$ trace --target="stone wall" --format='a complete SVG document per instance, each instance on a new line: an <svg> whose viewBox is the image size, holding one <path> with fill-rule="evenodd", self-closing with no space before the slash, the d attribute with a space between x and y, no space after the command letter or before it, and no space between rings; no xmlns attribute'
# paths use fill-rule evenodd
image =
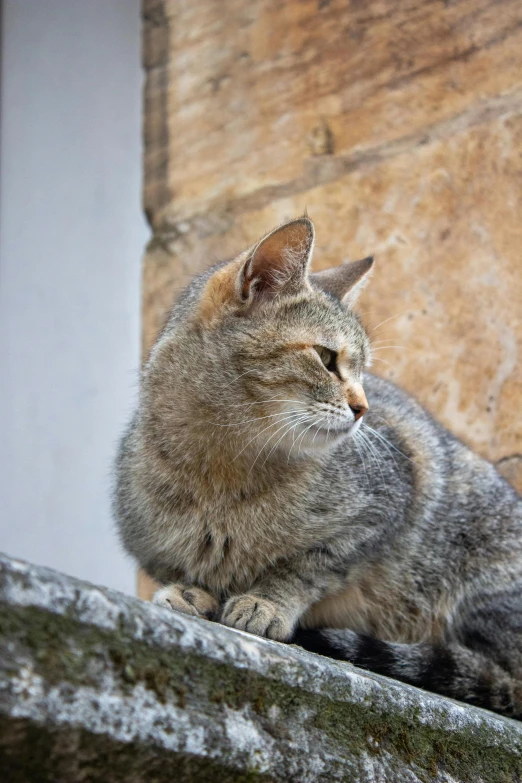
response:
<svg viewBox="0 0 522 783"><path fill-rule="evenodd" d="M522 388L522 4L517 0L300 0L229 0L222 4L212 0L144 0L145 134L144 205L154 233L144 260L143 349L146 354L175 295L195 272L246 247L274 225L307 209L317 228L316 269L372 254L376 257L376 273L358 308L378 345L374 371L399 383L479 453L495 462L507 478L522 492L522 430L519 413ZM151 591L142 579L141 595Z"/></svg>
<svg viewBox="0 0 522 783"><path fill-rule="evenodd" d="M0 780L4 783L166 783L217 783L279 781L286 783L429 783L515 783L522 780L522 725L319 656L199 619L195 619L0 555Z"/></svg>

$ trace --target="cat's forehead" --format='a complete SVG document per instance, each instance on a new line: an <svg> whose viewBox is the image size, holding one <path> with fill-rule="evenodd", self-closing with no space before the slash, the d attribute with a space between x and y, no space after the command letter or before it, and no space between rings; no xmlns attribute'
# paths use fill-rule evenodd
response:
<svg viewBox="0 0 522 783"><path fill-rule="evenodd" d="M356 315L341 304L338 300L321 292L312 291L308 294L285 301L280 301L274 308L272 318L277 324L283 337L285 329L294 333L298 332L304 338L308 337L313 340L322 335L336 341L350 342L354 339L358 342L365 333Z"/></svg>

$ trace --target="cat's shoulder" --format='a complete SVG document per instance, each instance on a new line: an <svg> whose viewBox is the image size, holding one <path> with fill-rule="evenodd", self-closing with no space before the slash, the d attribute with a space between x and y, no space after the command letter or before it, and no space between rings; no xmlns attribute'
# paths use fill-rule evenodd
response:
<svg viewBox="0 0 522 783"><path fill-rule="evenodd" d="M410 412L414 410L417 412L429 415L421 403L416 399L415 395L403 389L390 380L381 377L369 372L365 372L363 384L371 409L372 401L380 405L391 406L397 410L404 409Z"/></svg>

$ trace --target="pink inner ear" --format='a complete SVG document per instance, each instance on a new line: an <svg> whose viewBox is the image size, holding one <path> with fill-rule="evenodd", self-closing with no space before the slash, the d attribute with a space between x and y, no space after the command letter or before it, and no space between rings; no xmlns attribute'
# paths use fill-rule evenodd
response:
<svg viewBox="0 0 522 783"><path fill-rule="evenodd" d="M313 244L313 226L308 219L304 218L283 226L272 233L258 245L245 269L243 292L244 297L248 298L250 288L255 281L257 291L277 291L293 283L299 283L303 280Z"/></svg>

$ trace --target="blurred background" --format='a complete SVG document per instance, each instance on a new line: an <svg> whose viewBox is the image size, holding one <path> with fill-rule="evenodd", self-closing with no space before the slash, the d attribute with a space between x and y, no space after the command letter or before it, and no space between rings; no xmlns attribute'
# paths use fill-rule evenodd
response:
<svg viewBox="0 0 522 783"><path fill-rule="evenodd" d="M143 78L140 63L141 20L138 0L4 0L1 5L0 223L0 549L10 554L128 592L135 592L135 567L120 551L111 519L109 494L111 461L136 392L139 357L141 257L148 234L141 207L142 155L141 124Z"/></svg>
<svg viewBox="0 0 522 783"><path fill-rule="evenodd" d="M370 254L376 256L376 274L357 307L377 344L375 371L399 383L522 490L522 430L519 413L522 395L522 3L517 0L163 0L9 0L2 3L2 56L0 182L0 285L2 550L125 591L134 591L134 567L119 551L109 511L110 463L135 395L140 351L147 352L176 293L196 271L243 249L279 222L307 210L317 229L316 270Z"/></svg>

